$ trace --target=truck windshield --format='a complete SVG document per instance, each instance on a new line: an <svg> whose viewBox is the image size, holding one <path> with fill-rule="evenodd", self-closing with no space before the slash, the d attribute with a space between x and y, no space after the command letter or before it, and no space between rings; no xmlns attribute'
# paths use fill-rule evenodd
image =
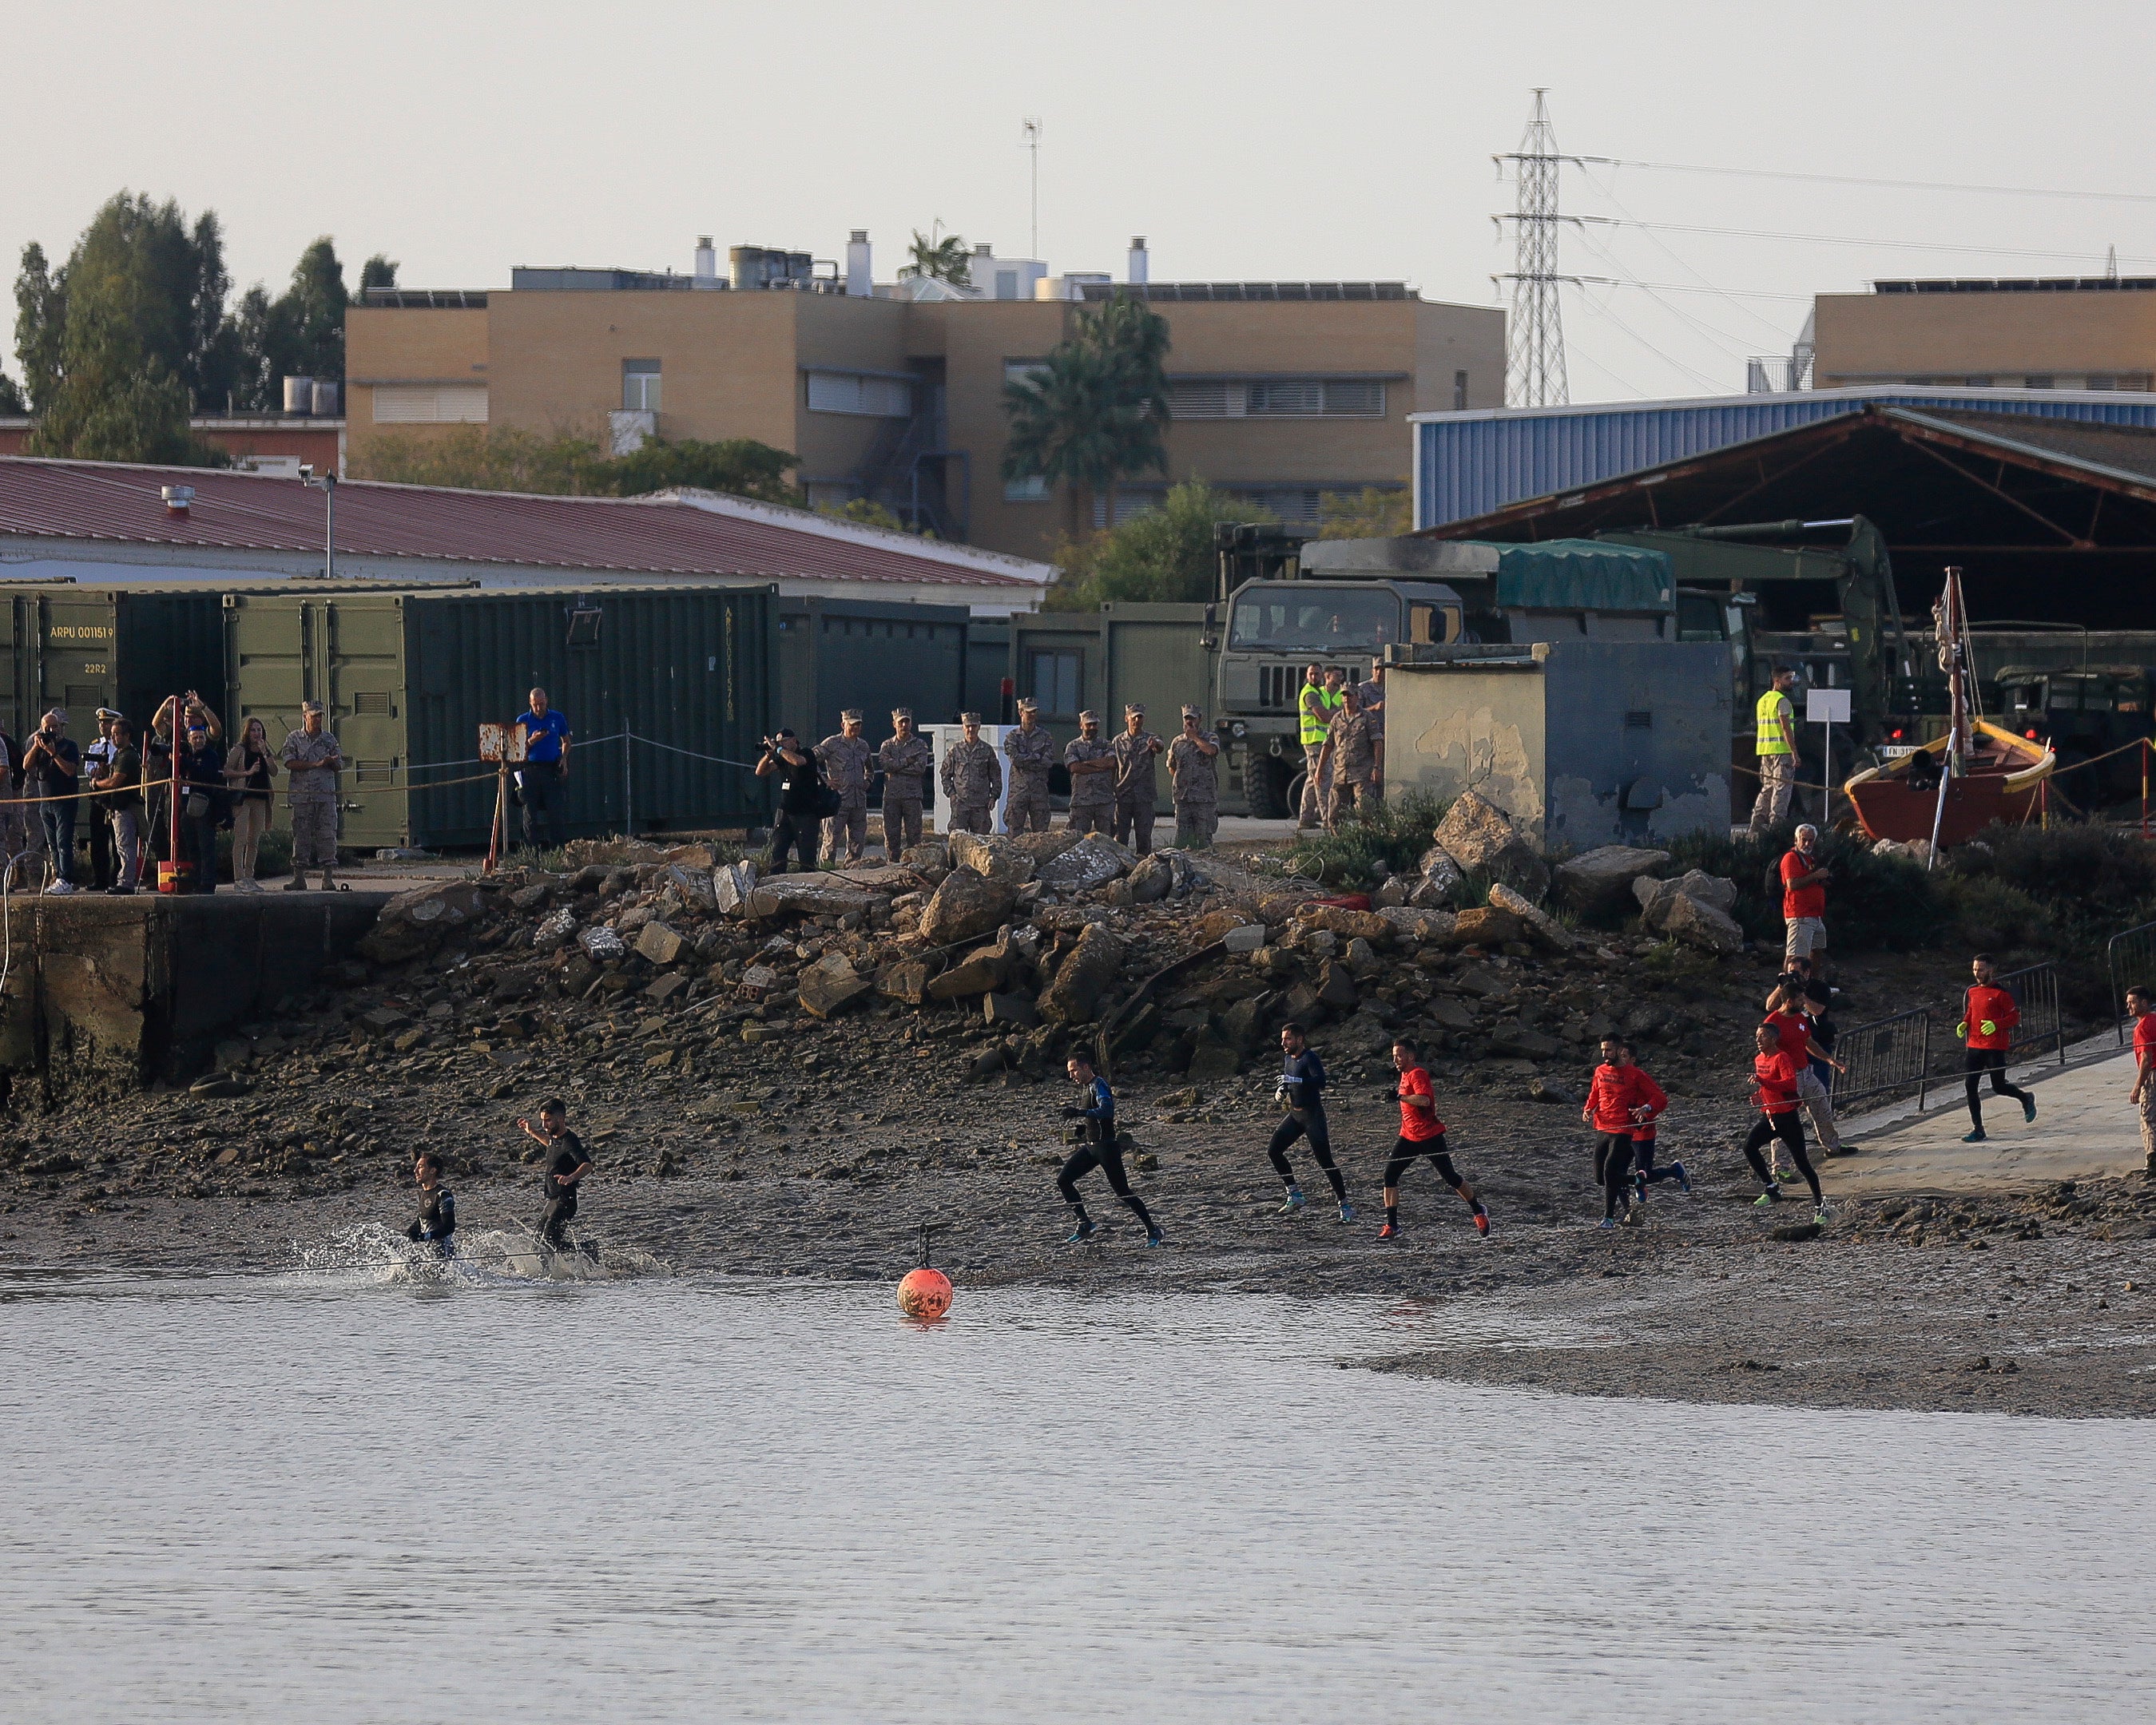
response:
<svg viewBox="0 0 2156 1725"><path fill-rule="evenodd" d="M1399 639L1399 601L1391 591L1315 589L1283 582L1276 591L1248 592L1236 601L1232 615L1229 642L1231 649L1304 652L1368 652Z"/></svg>

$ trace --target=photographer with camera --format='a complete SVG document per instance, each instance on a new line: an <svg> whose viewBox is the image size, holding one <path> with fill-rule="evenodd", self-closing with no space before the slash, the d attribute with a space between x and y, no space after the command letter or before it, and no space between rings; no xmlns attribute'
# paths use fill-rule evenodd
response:
<svg viewBox="0 0 2156 1725"><path fill-rule="evenodd" d="M816 873L819 846L827 796L814 753L800 743L791 728L783 726L762 740L763 752L754 768L755 776L778 778L778 806L772 826L771 847L763 868L767 876L784 873L789 850L797 855L799 872Z"/></svg>
<svg viewBox="0 0 2156 1725"><path fill-rule="evenodd" d="M73 893L76 889L72 879L81 759L78 746L65 735L69 719L64 709L56 708L45 713L25 752L24 765L42 800L39 812L54 877L46 891L58 894Z"/></svg>

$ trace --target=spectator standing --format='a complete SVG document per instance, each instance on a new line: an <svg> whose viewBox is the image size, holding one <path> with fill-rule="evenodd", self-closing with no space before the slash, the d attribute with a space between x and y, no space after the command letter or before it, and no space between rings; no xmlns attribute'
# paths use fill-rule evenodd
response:
<svg viewBox="0 0 2156 1725"><path fill-rule="evenodd" d="M791 727L780 727L773 736L762 739L763 752L753 770L759 778L778 778L778 798L764 871L768 876L784 873L789 851L796 854L799 872L816 873L818 838L821 826L824 788L813 752L802 746Z"/></svg>
<svg viewBox="0 0 2156 1725"><path fill-rule="evenodd" d="M834 864L839 862L843 842L844 860L848 865L858 865L863 858L866 842L867 800L874 774L872 750L864 735L864 720L861 710L849 709L841 713L841 732L825 737L814 751L827 786L838 795L838 806L825 822L824 859Z"/></svg>
<svg viewBox="0 0 2156 1725"><path fill-rule="evenodd" d="M279 765L268 747L265 726L259 717L250 717L244 723L242 736L225 765L224 772L233 822L233 879L236 890L254 893L262 890L255 876L259 841L270 822L272 805L273 776Z"/></svg>
<svg viewBox="0 0 2156 1725"><path fill-rule="evenodd" d="M2127 990L2126 1005L2133 1019L2135 1076L2129 1098L2137 1107L2145 1163L2143 1177L2156 1180L2156 991L2143 985L2136 985Z"/></svg>
<svg viewBox="0 0 2156 1725"><path fill-rule="evenodd" d="M320 868L323 891L333 890L336 857L338 775L345 764L336 739L326 727L325 709L319 701L302 702L302 729L289 733L280 751L280 762L289 775L288 799L291 812L294 874L285 890L305 891L308 868Z"/></svg>
<svg viewBox="0 0 2156 1725"><path fill-rule="evenodd" d="M1793 848L1780 859L1779 874L1783 887L1783 910L1785 924L1785 970L1801 961L1812 969L1816 967L1817 955L1828 944L1823 919L1830 872L1817 857L1818 828L1806 822L1795 828Z"/></svg>
<svg viewBox="0 0 2156 1725"><path fill-rule="evenodd" d="M1002 770L995 750L980 737L980 717L976 712L961 714L962 740L947 750L938 775L952 832L963 830L983 835L992 832L993 807L1003 790Z"/></svg>
<svg viewBox="0 0 2156 1725"><path fill-rule="evenodd" d="M78 825L87 825L92 889L104 892L114 884L115 876L111 829L106 818L107 806L101 798L84 798ZM121 716L116 710L101 706L96 709L97 738L82 749L82 775L94 791L99 777L107 771L113 755L112 729Z"/></svg>
<svg viewBox="0 0 2156 1725"><path fill-rule="evenodd" d="M1763 834L1786 818L1795 782L1796 741L1791 690L1796 683L1796 670L1784 663L1774 666L1770 689L1758 698L1755 706L1755 752L1760 786L1748 826L1753 835Z"/></svg>
<svg viewBox="0 0 2156 1725"><path fill-rule="evenodd" d="M1113 752L1117 765L1112 836L1118 843L1127 842L1141 856L1151 852L1157 796L1157 760L1166 747L1159 737L1144 729L1145 709L1142 704L1131 704L1125 707L1126 732L1114 741Z"/></svg>
<svg viewBox="0 0 2156 1725"><path fill-rule="evenodd" d="M1100 736L1100 716L1090 709L1079 714L1080 735L1065 746L1063 757L1072 783L1067 825L1072 834L1111 833L1113 823L1115 776L1118 765L1112 745Z"/></svg>
<svg viewBox="0 0 2156 1725"><path fill-rule="evenodd" d="M111 827L117 869L116 881L105 890L115 895L130 895L136 890L141 857L142 755L135 746L131 725L125 718L116 720L110 729L114 751L102 774L91 782L103 795L100 802Z"/></svg>
<svg viewBox="0 0 2156 1725"><path fill-rule="evenodd" d="M194 868L194 893L213 893L218 873L216 835L224 813L225 782L223 751L210 738L205 724L193 723L187 726L179 758L182 807L182 857Z"/></svg>
<svg viewBox="0 0 2156 1725"><path fill-rule="evenodd" d="M26 751L25 768L38 789L41 825L54 876L46 891L63 894L76 891L72 878L81 760L79 747L65 735L69 716L63 708L46 712Z"/></svg>
<svg viewBox="0 0 2156 1725"><path fill-rule="evenodd" d="M1356 694L1351 689L1343 692L1342 704L1335 714L1322 756L1322 769L1331 784L1327 816L1327 829L1336 831L1342 813L1348 809L1367 816L1379 800L1376 777L1376 741L1371 716L1361 712Z"/></svg>
<svg viewBox="0 0 2156 1725"><path fill-rule="evenodd" d="M559 846L563 840L560 807L565 797L572 737L568 722L560 711L552 708L547 690L535 687L528 693L528 710L514 723L525 733L526 760L517 774L522 806L522 831L525 847L534 851Z"/></svg>
<svg viewBox="0 0 2156 1725"><path fill-rule="evenodd" d="M170 862L173 830L171 796L173 775L174 713L177 706L182 734L188 724L198 723L206 726L211 740L222 745L226 735L221 719L195 690L188 690L183 697L167 699L154 714L151 731L142 740L146 857Z"/></svg>
<svg viewBox="0 0 2156 1725"><path fill-rule="evenodd" d="M1196 705L1185 704L1182 709L1182 733L1170 746L1168 755L1171 780L1171 796L1177 823L1176 842L1179 848L1210 849L1219 825L1217 758L1220 751L1217 736L1204 728L1202 712Z"/></svg>
<svg viewBox="0 0 2156 1725"><path fill-rule="evenodd" d="M906 849L921 842L924 786L934 764L932 745L916 730L911 710L901 707L891 712L894 735L881 745L877 760L885 777L882 806L886 850L890 861L897 862Z"/></svg>
<svg viewBox="0 0 2156 1725"><path fill-rule="evenodd" d="M1050 774L1059 754L1050 733L1038 724L1038 704L1029 697L1018 701L1019 726L1004 736L1003 747L1009 776L1009 791L1005 806L1005 828L1008 832L1048 832L1051 818Z"/></svg>
<svg viewBox="0 0 2156 1725"><path fill-rule="evenodd" d="M1341 674L1337 668L1327 668L1312 663L1306 668L1304 685L1298 698L1300 737L1306 756L1306 772L1298 815L1299 827L1308 829L1322 825L1329 807L1330 779L1323 763L1323 753L1332 718L1342 704L1339 689Z"/></svg>
<svg viewBox="0 0 2156 1725"><path fill-rule="evenodd" d="M1382 795L1385 730L1384 711L1386 666L1381 662L1373 663L1370 678L1353 686L1359 708L1372 721L1371 729L1375 744L1375 765L1374 780Z"/></svg>

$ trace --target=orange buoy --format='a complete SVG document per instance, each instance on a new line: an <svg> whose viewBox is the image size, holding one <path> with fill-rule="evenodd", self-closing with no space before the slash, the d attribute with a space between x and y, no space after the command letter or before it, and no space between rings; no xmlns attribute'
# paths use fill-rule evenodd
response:
<svg viewBox="0 0 2156 1725"><path fill-rule="evenodd" d="M906 1317L921 1321L936 1321L946 1317L950 1308L953 1295L952 1282L942 1272L925 1267L907 1272L897 1287L897 1302Z"/></svg>

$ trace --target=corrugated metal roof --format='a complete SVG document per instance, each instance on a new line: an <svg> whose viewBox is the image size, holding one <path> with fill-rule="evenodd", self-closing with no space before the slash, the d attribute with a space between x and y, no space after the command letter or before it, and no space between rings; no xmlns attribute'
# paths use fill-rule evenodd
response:
<svg viewBox="0 0 2156 1725"><path fill-rule="evenodd" d="M1810 391L1702 399L1411 416L1415 441L1416 523L1424 527L1479 517L1522 499L1558 494L1880 404L1933 412L1953 410L2092 425L2156 427L2156 394L2134 392L1907 388Z"/></svg>
<svg viewBox="0 0 2156 1725"><path fill-rule="evenodd" d="M1054 572L1050 566L709 493L665 494L645 499L567 498L352 482L336 488L336 544L341 555L658 576L757 580L792 577L858 581L866 589L906 584L957 585L1014 595L1040 589ZM290 479L218 470L0 457L0 535L75 541L259 552L319 553L323 543L323 495ZM159 493L168 484L192 485L196 494L186 520L168 515Z"/></svg>

